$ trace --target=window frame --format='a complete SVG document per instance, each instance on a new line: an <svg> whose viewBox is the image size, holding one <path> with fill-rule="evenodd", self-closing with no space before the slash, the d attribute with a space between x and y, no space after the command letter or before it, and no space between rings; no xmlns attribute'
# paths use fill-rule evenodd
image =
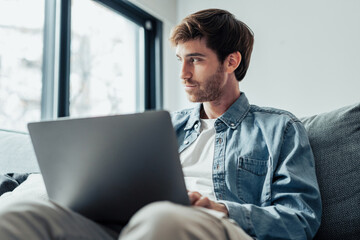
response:
<svg viewBox="0 0 360 240"><path fill-rule="evenodd" d="M115 11L144 28L144 87L144 106L145 110L161 109L163 107L162 86L162 22L128 1L120 0L93 0ZM59 18L60 26L59 55L57 105L57 117L66 117L70 116L70 58L71 36L71 0L61 0Z"/></svg>

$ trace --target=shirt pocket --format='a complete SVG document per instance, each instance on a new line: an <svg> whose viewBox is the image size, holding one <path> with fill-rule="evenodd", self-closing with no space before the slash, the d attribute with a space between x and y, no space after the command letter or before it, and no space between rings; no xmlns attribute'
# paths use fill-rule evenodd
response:
<svg viewBox="0 0 360 240"><path fill-rule="evenodd" d="M266 201L270 199L270 172L269 168L270 164L270 159L261 160L251 157L243 156L238 157L237 178L237 185L238 197L246 203L254 204L259 206L266 202Z"/></svg>

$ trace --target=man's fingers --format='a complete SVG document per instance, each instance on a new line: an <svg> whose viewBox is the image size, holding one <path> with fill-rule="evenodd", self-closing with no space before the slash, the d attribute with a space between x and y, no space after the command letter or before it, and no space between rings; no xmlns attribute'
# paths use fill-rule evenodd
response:
<svg viewBox="0 0 360 240"><path fill-rule="evenodd" d="M193 204L196 206L208 208L211 208L211 202L208 197L201 197L201 198Z"/></svg>
<svg viewBox="0 0 360 240"><path fill-rule="evenodd" d="M191 204L194 205L194 203L198 201L201 197L202 195L198 192L194 192L188 191L188 194L190 201Z"/></svg>

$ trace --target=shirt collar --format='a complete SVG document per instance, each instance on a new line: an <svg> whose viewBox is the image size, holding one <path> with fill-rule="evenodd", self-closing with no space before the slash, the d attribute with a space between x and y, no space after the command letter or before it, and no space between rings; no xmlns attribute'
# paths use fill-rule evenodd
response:
<svg viewBox="0 0 360 240"><path fill-rule="evenodd" d="M197 103L190 115L189 119L184 129L184 130L188 130L194 127L195 124L199 124L198 123L200 120L200 110L202 105L201 103Z"/></svg>
<svg viewBox="0 0 360 240"><path fill-rule="evenodd" d="M241 94L239 98L235 101L225 113L218 118L219 119L225 123L228 127L232 128L236 128L246 116L250 109L250 105L246 96L244 92L241 92Z"/></svg>
<svg viewBox="0 0 360 240"><path fill-rule="evenodd" d="M218 118L217 122L220 121L224 122L228 127L232 128L236 128L245 117L250 109L250 105L246 96L244 92L241 92L241 94L239 98L233 103L225 113ZM200 111L202 104L200 103L195 106L195 107L191 113L188 121L184 130L188 130L194 127L194 125L199 123L200 119Z"/></svg>

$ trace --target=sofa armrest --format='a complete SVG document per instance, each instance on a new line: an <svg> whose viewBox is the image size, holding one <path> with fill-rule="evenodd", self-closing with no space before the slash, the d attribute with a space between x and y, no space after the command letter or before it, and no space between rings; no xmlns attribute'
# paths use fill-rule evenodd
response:
<svg viewBox="0 0 360 240"><path fill-rule="evenodd" d="M36 159L30 137L27 133L6 130L0 129L0 174L13 173L30 173L39 172L39 168Z"/></svg>

